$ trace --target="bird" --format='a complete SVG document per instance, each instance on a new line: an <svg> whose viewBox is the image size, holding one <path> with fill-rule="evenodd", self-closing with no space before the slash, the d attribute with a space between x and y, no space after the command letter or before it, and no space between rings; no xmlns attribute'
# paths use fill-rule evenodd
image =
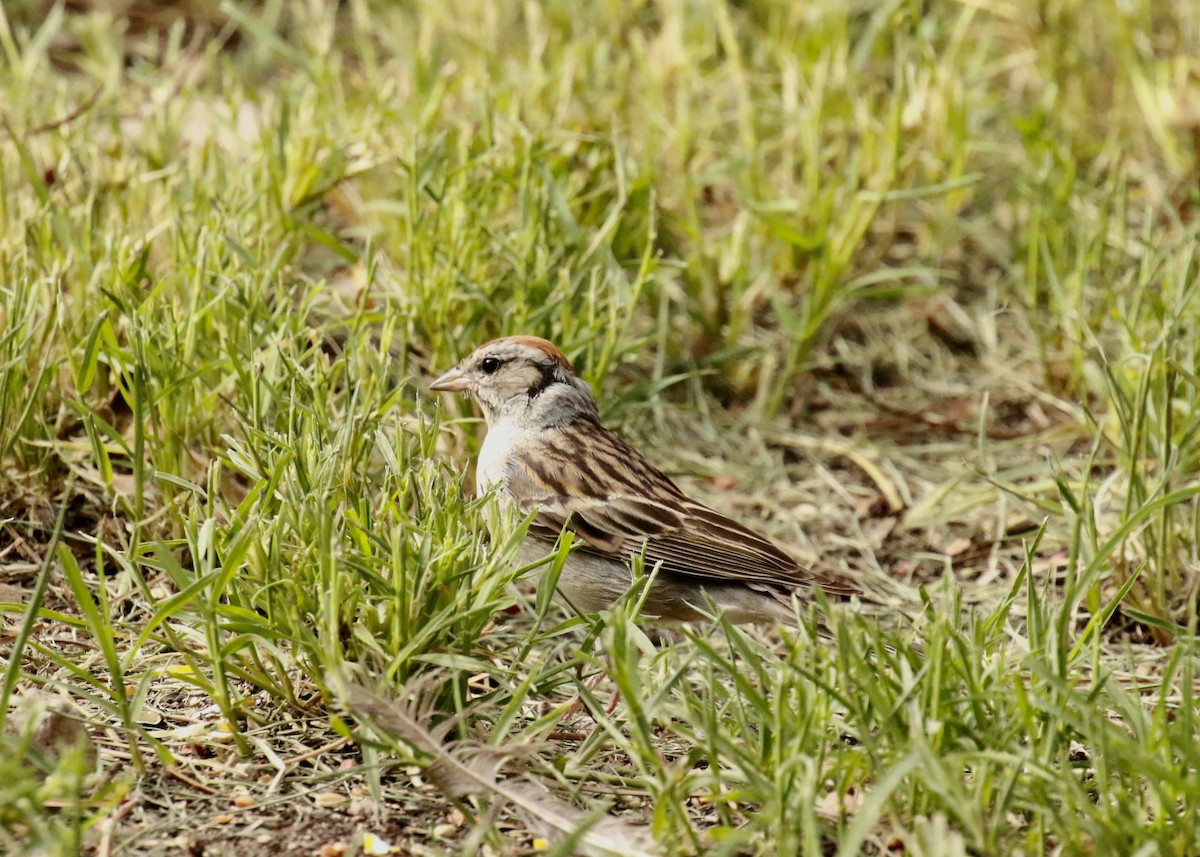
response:
<svg viewBox="0 0 1200 857"><path fill-rule="evenodd" d="M631 566L641 556L646 570L657 569L642 605L642 616L671 623L691 623L712 620L712 605L732 623L797 624L793 596L807 602L819 588L832 600L861 594L861 587L851 579L820 574L803 566L775 542L686 495L674 481L602 423L592 389L555 345L539 336L519 335L490 340L429 385L431 391L466 394L481 408L487 429L476 463L476 491L481 496L493 490L532 519L515 561L530 566L552 554L563 531L572 532L574 544L558 580L559 592L582 613L600 613L625 595L633 581Z"/></svg>

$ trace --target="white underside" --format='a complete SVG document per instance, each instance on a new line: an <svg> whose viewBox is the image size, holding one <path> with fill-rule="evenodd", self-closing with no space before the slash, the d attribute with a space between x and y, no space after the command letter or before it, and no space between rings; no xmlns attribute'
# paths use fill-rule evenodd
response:
<svg viewBox="0 0 1200 857"><path fill-rule="evenodd" d="M520 433L512 421L501 421L489 428L478 457L476 468L476 491L481 497L495 485L505 482L507 463L520 445Z"/></svg>

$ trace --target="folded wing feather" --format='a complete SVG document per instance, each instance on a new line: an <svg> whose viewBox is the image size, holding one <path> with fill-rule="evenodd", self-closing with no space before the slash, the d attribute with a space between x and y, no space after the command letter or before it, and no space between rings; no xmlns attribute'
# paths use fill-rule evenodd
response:
<svg viewBox="0 0 1200 857"><path fill-rule="evenodd" d="M664 571L716 580L787 587L817 586L833 595L853 595L859 590L846 581L823 577L804 568L775 544L720 513L685 498L669 479L638 457L638 473L651 496L633 496L624 484L614 483L604 496L586 497L563 493L557 479L544 481L548 468L525 466L519 458L512 465L506 483L507 492L527 511L536 512L530 532L551 542L566 528L577 535L585 551L627 561L641 554L644 545L647 567L661 562ZM558 471L563 484L579 484L582 480ZM566 469L576 465L560 459L557 463Z"/></svg>

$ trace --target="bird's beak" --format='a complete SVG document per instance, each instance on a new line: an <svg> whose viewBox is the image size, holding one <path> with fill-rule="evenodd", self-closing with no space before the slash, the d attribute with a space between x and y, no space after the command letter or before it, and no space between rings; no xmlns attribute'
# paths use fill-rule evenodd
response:
<svg viewBox="0 0 1200 857"><path fill-rule="evenodd" d="M450 392L459 393L467 390L469 383L465 373L460 369L456 367L448 371L439 377L430 384L429 389L433 391Z"/></svg>

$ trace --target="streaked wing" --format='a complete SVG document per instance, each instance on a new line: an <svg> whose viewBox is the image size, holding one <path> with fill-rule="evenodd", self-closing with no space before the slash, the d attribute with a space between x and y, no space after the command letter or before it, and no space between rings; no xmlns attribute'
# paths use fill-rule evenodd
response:
<svg viewBox="0 0 1200 857"><path fill-rule="evenodd" d="M859 591L848 582L822 577L802 567L775 544L720 513L689 500L670 479L612 433L591 421L577 421L543 444L522 451L511 464L506 482L507 492L527 510L537 513L531 526L538 535L552 541L565 527L575 533L589 552L629 560L644 551L648 568L661 561L664 571L725 581L791 587L818 586L830 594L849 595Z"/></svg>

